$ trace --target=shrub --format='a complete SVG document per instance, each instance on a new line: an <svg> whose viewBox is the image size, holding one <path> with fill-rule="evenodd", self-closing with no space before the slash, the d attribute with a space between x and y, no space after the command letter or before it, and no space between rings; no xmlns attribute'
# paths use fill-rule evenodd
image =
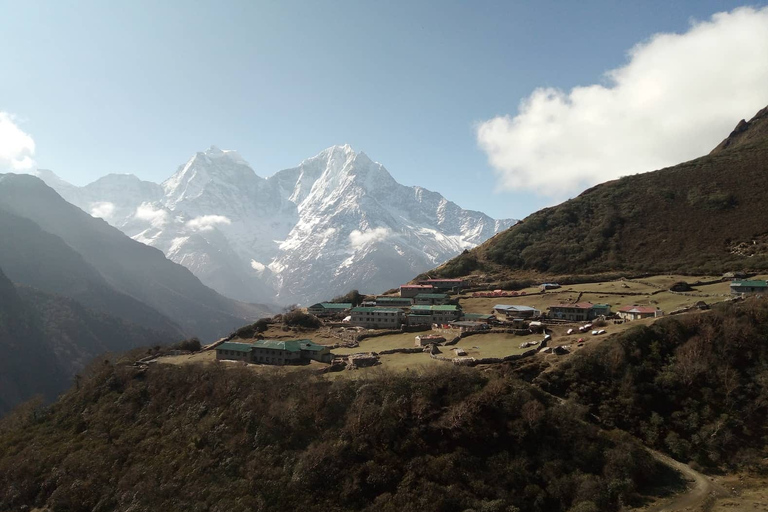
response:
<svg viewBox="0 0 768 512"><path fill-rule="evenodd" d="M321 327L322 323L317 317L303 312L295 308L293 311L283 314L282 319L284 325L292 327L301 327L313 329Z"/></svg>

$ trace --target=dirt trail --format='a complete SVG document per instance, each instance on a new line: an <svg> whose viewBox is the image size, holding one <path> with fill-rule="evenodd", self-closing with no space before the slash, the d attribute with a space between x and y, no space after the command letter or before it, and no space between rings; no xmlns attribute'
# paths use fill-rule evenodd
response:
<svg viewBox="0 0 768 512"><path fill-rule="evenodd" d="M638 439L639 443L659 462L681 473L690 484L687 491L662 500L649 506L633 509L639 512L670 512L687 511L694 512L711 510L717 498L728 496L728 492L721 486L713 482L706 476L696 471L687 465L646 446ZM543 392L556 400L561 405L565 404L566 400L539 388ZM599 424L601 419L597 416L592 415Z"/></svg>
<svg viewBox="0 0 768 512"><path fill-rule="evenodd" d="M711 481L708 477L694 470L689 466L652 449L646 448L658 461L682 473L691 484L690 488L685 492L663 500L646 508L638 509L644 512L700 511L709 510L712 506L716 498L728 495L725 489Z"/></svg>

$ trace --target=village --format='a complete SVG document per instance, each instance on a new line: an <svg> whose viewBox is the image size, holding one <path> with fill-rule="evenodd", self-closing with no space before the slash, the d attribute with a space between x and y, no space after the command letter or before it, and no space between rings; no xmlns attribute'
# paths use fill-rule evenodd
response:
<svg viewBox="0 0 768 512"><path fill-rule="evenodd" d="M694 314L708 309L712 304L768 292L768 282L764 279L743 280L730 275L699 278L689 284L684 276L663 275L641 278L566 285L550 282L520 290L510 291L476 284L472 279L430 279L400 286L396 292L364 298L358 306L348 302L324 302L311 305L301 312L319 320L320 327L311 329L287 329L276 321L254 338L240 338L234 334L208 346L199 354L177 354L157 362L177 364L199 361L245 364L255 369L267 367L308 368L331 375L341 371L381 366L397 370L424 364L450 364L472 366L502 363L536 355L566 355L637 324L648 324L665 315Z"/></svg>

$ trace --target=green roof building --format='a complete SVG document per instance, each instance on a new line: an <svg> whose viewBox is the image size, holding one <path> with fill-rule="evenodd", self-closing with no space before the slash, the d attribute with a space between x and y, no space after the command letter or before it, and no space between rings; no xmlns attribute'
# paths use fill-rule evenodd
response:
<svg viewBox="0 0 768 512"><path fill-rule="evenodd" d="M233 360L261 364L280 365L299 364L306 363L310 360L316 360L322 362L331 362L332 356L329 347L323 346L306 339L299 340L258 340L252 343L224 342L216 348L217 360Z"/></svg>
<svg viewBox="0 0 768 512"><path fill-rule="evenodd" d="M419 305L442 305L447 303L450 299L448 295L443 293L419 293L414 298L414 304Z"/></svg>
<svg viewBox="0 0 768 512"><path fill-rule="evenodd" d="M762 293L768 292L768 282L764 280L742 280L738 281L732 281L730 285L730 290L732 295L744 295Z"/></svg>
<svg viewBox="0 0 768 512"><path fill-rule="evenodd" d="M399 329L403 321L403 310L396 308L368 307L356 307L351 310L351 317L350 324L370 329Z"/></svg>
<svg viewBox="0 0 768 512"><path fill-rule="evenodd" d="M307 312L316 316L330 316L338 314L339 316L352 308L352 303L342 303L324 302L322 303L318 303L308 307Z"/></svg>

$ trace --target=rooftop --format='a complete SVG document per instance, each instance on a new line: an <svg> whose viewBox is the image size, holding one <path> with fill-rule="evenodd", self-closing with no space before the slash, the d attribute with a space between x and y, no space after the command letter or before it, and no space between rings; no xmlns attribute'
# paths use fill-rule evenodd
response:
<svg viewBox="0 0 768 512"><path fill-rule="evenodd" d="M226 350L240 352L250 352L254 346L250 343L230 342L224 342L216 347L216 350Z"/></svg>
<svg viewBox="0 0 768 512"><path fill-rule="evenodd" d="M732 287L768 287L768 282L764 280L743 280L741 281L732 281L730 285Z"/></svg>
<svg viewBox="0 0 768 512"><path fill-rule="evenodd" d="M583 303L563 304L556 304L548 307L551 309L554 308L562 308L585 309L591 309L593 306L593 304L588 302L581 302ZM606 305L601 305L604 307Z"/></svg>
<svg viewBox="0 0 768 512"><path fill-rule="evenodd" d="M492 309L497 309L515 311L535 311L537 309L529 306L521 305L503 305L495 305Z"/></svg>
<svg viewBox="0 0 768 512"><path fill-rule="evenodd" d="M332 309L350 309L353 305L350 303L340 303L324 302L322 303L318 303L311 306L307 309L317 308Z"/></svg>
<svg viewBox="0 0 768 512"><path fill-rule="evenodd" d="M457 305L415 305L411 307L411 311L417 312L422 311L458 311L459 309Z"/></svg>
<svg viewBox="0 0 768 512"><path fill-rule="evenodd" d="M624 306L617 311L622 312L646 313L654 313L658 310L656 308L648 306Z"/></svg>
<svg viewBox="0 0 768 512"><path fill-rule="evenodd" d="M259 340L253 343L253 348L260 348L278 350L282 350L292 352L297 352L301 350L300 346L300 342L305 342L310 340Z"/></svg>
<svg viewBox="0 0 768 512"><path fill-rule="evenodd" d="M449 297L447 294L439 293L419 293L413 298L418 299L445 299Z"/></svg>
<svg viewBox="0 0 768 512"><path fill-rule="evenodd" d="M353 312L371 312L394 313L400 313L402 310L395 308L371 307L356 307L351 310Z"/></svg>

